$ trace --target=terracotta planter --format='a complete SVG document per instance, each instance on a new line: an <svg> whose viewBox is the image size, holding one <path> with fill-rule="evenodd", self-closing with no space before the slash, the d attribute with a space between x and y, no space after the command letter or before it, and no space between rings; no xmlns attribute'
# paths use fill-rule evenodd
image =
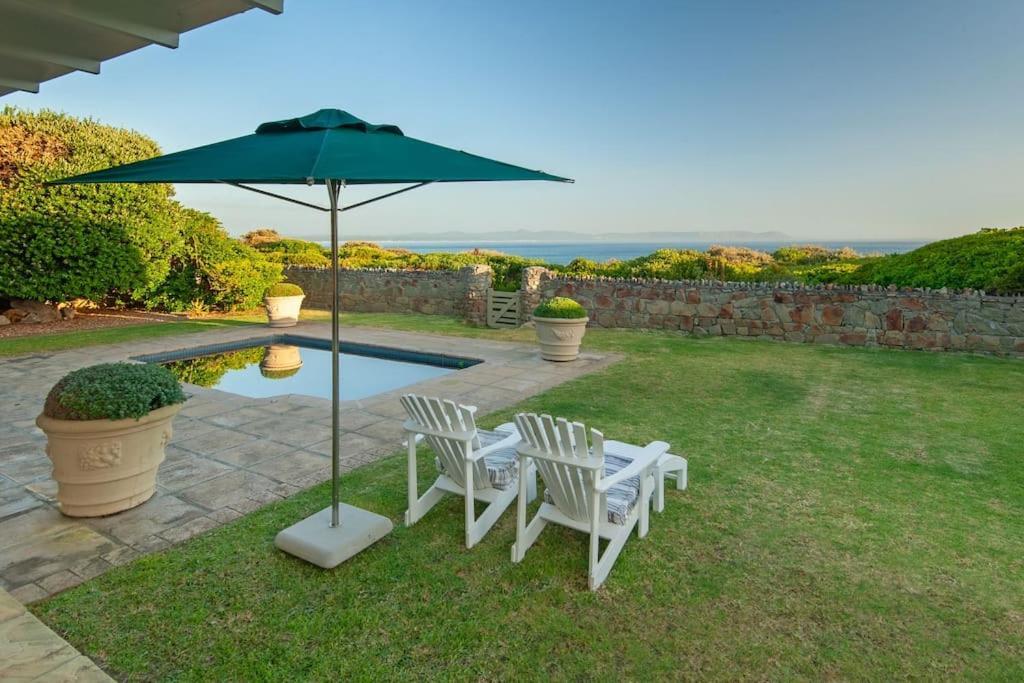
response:
<svg viewBox="0 0 1024 683"><path fill-rule="evenodd" d="M288 327L296 325L298 321L302 303L306 295L296 295L281 297L265 297L264 303L270 327Z"/></svg>
<svg viewBox="0 0 1024 683"><path fill-rule="evenodd" d="M533 318L543 359L553 361L570 361L576 359L579 353L579 348L583 338L589 318L577 318L573 319L559 318L545 318L536 316Z"/></svg>
<svg viewBox="0 0 1024 683"><path fill-rule="evenodd" d="M93 517L111 514L137 506L150 498L155 491L157 469L165 456L165 447L171 437L173 417L182 409L183 403L156 409L141 419L103 420L63 420L40 415L35 422L47 435L47 454L53 463L53 477L58 483L58 499L62 513L72 517Z"/></svg>
<svg viewBox="0 0 1024 683"><path fill-rule="evenodd" d="M264 357L260 364L261 373L265 376L282 376L281 373L287 373L294 374L303 364L299 346L280 344L272 344L266 348Z"/></svg>

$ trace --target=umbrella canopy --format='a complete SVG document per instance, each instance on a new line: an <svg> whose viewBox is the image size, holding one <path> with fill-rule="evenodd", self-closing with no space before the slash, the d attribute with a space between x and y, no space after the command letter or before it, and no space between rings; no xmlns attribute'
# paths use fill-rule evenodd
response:
<svg viewBox="0 0 1024 683"><path fill-rule="evenodd" d="M193 183L322 184L329 180L343 180L346 185L483 181L541 180L571 182L564 178L512 165L408 137L395 125L373 125L344 111L333 109L323 109L306 116L261 124L253 134L125 165L60 180L54 183Z"/></svg>
<svg viewBox="0 0 1024 683"><path fill-rule="evenodd" d="M339 361L338 213L435 182L501 181L539 180L573 182L569 179L523 168L407 137L396 125L374 125L338 109L323 109L307 116L261 124L253 134L125 165L55 181L50 184L95 183L224 183L329 212L333 275L331 328L332 340L332 505L280 532L274 541L281 549L323 567L334 567L390 532L392 527L389 518L339 502L340 375ZM325 184L328 193L329 209L248 186L244 184ZM346 185L415 183L407 187L342 208L338 204L340 189ZM347 523L341 524L341 510L345 510Z"/></svg>

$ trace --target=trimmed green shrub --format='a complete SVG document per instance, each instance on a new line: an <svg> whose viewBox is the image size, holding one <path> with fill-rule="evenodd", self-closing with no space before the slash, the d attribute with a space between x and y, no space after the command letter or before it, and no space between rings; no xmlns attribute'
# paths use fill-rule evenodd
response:
<svg viewBox="0 0 1024 683"><path fill-rule="evenodd" d="M266 297L281 297L300 296L305 294L301 287L292 283L285 283L278 283L270 287L265 294Z"/></svg>
<svg viewBox="0 0 1024 683"><path fill-rule="evenodd" d="M77 297L96 299L112 293L123 298L143 296L165 279L170 257L181 240L170 219L172 186L160 184L137 185L120 184L45 186L46 181L152 157L161 152L154 142L141 134L50 111L30 112L6 106L0 112L0 294L28 299L61 301Z"/></svg>
<svg viewBox="0 0 1024 683"><path fill-rule="evenodd" d="M547 318L578 319L587 317L587 312L584 307L577 302L569 298L563 297L555 297L541 302L541 304L534 309L533 313L534 317Z"/></svg>
<svg viewBox="0 0 1024 683"><path fill-rule="evenodd" d="M184 402L186 398L177 379L167 368L153 364L144 365L121 362L95 365L71 372L59 381L50 391L44 404L44 414L53 418L67 420L81 420L141 418L157 409Z"/></svg>
<svg viewBox="0 0 1024 683"><path fill-rule="evenodd" d="M230 237L217 220L209 214L191 209L178 208L175 212L182 237L181 247L171 260L170 272L166 278L145 300L146 305L174 310L183 310L200 303L209 309L220 310L251 309L260 304L267 289L282 278L282 265L269 261L264 254Z"/></svg>

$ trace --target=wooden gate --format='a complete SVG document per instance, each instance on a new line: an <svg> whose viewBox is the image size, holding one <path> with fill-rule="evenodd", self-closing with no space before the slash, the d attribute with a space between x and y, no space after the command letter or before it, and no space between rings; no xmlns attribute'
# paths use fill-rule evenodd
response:
<svg viewBox="0 0 1024 683"><path fill-rule="evenodd" d="M520 292L508 292L489 289L487 293L487 325L492 328L509 327L515 328L520 325L519 313L520 301Z"/></svg>

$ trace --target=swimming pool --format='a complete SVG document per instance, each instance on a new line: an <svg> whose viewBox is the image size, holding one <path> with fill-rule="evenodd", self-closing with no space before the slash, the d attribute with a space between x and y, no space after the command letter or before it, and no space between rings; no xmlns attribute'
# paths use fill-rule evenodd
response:
<svg viewBox="0 0 1024 683"><path fill-rule="evenodd" d="M329 399L331 395L331 355L329 341L293 335L276 335L232 344L220 344L140 357L134 360L158 363L167 367L183 382L255 398L265 398L287 394L298 394ZM340 400L356 400L445 375L481 362L477 359L419 352L370 345L341 342L340 349Z"/></svg>

